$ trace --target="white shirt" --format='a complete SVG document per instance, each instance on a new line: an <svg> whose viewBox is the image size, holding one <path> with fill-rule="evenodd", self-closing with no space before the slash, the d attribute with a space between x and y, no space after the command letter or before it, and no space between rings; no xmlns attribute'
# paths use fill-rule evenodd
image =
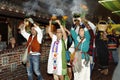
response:
<svg viewBox="0 0 120 80"><path fill-rule="evenodd" d="M37 31L37 39L40 45L42 42L43 34L41 28L40 30L39 26L37 26L33 28ZM24 38L28 41L29 37L31 34L26 32L26 30L24 29L20 31L22 32L21 33ZM37 53L35 54L31 54L34 55L39 55L41 53ZM32 36L32 40L34 37L35 36ZM31 50L30 53L33 53Z"/></svg>

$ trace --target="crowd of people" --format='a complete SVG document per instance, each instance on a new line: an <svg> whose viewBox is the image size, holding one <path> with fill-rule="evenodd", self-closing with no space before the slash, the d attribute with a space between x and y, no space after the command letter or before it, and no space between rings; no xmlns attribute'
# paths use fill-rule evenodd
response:
<svg viewBox="0 0 120 80"><path fill-rule="evenodd" d="M116 63L114 64L118 64L119 59L118 57L118 53L117 48L118 50L120 36L116 34L114 29L112 30L112 34L110 34L106 31L108 30L107 28L105 29L99 30L93 23L88 20L84 18L81 18L79 14L77 15L73 15L73 25L69 31L66 27L66 26L61 24L59 19L54 21L54 23L52 23L52 20L49 21L49 34L52 40L49 57L48 60L48 65L47 70L49 74L53 74L53 76L54 80L91 80L91 76L93 68L94 68L94 64L97 63L98 67L98 71L101 73L99 74L108 75L109 71L108 67L109 65L109 53L113 52L112 53L114 62ZM69 51L70 55L70 61L67 60L67 56L66 58L66 62L64 62L64 59L66 55L66 51L63 50L66 49ZM52 25L53 25L57 28L55 35L51 30ZM110 26L112 25L107 25L107 27ZM110 43L113 43L111 46ZM110 45L109 47L107 46ZM66 72L67 69L67 74ZM104 25L103 23L102 25ZM71 43L70 41L71 39ZM96 61L95 59L96 57ZM64 65L64 69L63 67ZM66 77L67 75L67 79Z"/></svg>
<svg viewBox="0 0 120 80"><path fill-rule="evenodd" d="M98 70L100 73L101 74L108 75L109 71L108 67L109 65L109 53L112 53L115 64L117 64L119 60L117 48L119 47L119 42L120 36L115 34L115 30L112 30L112 34L107 33L107 29L102 31L98 29L97 28L92 22L84 18L81 18L80 14L74 14L72 18L73 19L71 23L74 25L69 28L71 29L67 29L66 25L64 25L62 24L60 19L57 19L53 21L52 18L49 22L49 26L48 33L52 41L51 42L51 43L48 60L47 73L49 74L53 74L53 79L56 80L92 80L91 77L92 71L94 67L94 64L97 64L99 66ZM26 18L28 19L24 19L24 21L19 27L20 34L26 39L28 48L29 55L28 60L26 64L26 68L28 77L28 80L33 80L33 73L34 71L37 76L37 79L40 80L44 80L41 74L39 67L40 67L40 63L41 47L43 36L42 30L32 18ZM13 37L12 36L9 40L9 45L4 47L1 47L3 43L2 44L1 39L2 35L0 35L0 51L6 48L8 49L13 48L14 48L17 46L16 39ZM113 43L117 45L116 46L114 49L109 49L108 46L109 43ZM30 32L28 33L25 28L27 27L28 25L30 28ZM55 26L56 30L54 33L51 29L53 27L52 26ZM66 56L67 52L69 53L69 58L68 60Z"/></svg>

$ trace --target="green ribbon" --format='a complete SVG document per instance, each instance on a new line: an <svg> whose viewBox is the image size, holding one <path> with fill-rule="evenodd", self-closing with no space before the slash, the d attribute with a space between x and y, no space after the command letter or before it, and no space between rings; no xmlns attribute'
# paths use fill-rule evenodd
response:
<svg viewBox="0 0 120 80"><path fill-rule="evenodd" d="M65 75L65 80L70 80L67 73L67 64L66 57L65 52L66 54L65 47L65 43L63 39L62 40L62 75Z"/></svg>

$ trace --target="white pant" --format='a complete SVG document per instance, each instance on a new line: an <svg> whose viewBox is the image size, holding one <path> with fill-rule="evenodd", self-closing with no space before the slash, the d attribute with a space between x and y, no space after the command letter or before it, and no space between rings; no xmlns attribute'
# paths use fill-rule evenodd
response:
<svg viewBox="0 0 120 80"><path fill-rule="evenodd" d="M81 72L77 73L79 72L75 72L74 75L74 80L90 80L90 62L89 62L87 67L83 64L85 60L86 59L82 59L82 67Z"/></svg>

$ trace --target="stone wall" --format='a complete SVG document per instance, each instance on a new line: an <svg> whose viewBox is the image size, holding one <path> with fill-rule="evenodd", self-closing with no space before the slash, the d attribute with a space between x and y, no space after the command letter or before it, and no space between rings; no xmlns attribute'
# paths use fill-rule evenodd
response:
<svg viewBox="0 0 120 80"><path fill-rule="evenodd" d="M25 47L24 46L20 46L14 49L5 50L0 52L0 80L25 80L26 77L27 79L26 68L25 70L25 65L23 65L21 61L22 57L22 56L24 52ZM40 62L43 63L47 62L49 52L50 44L50 40L47 40L49 41L45 41L42 45L42 49L40 50L42 50L41 54L40 58L41 56L40 60L41 58ZM22 77L23 77L23 79L19 79Z"/></svg>

